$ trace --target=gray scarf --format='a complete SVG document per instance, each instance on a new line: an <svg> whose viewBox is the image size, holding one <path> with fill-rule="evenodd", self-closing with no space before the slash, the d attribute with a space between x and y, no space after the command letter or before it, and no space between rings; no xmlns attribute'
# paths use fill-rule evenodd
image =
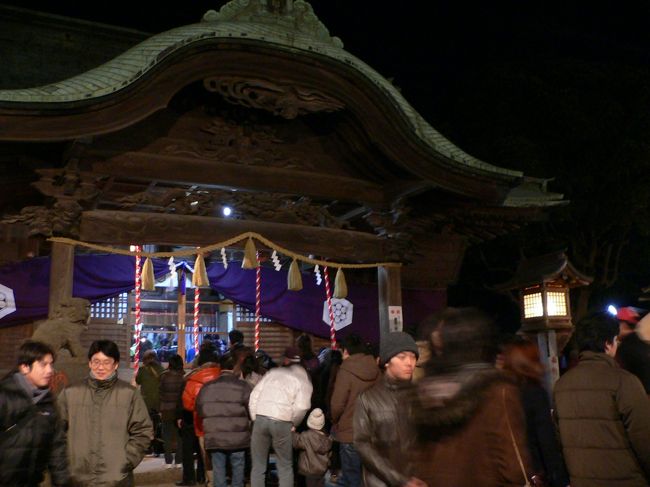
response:
<svg viewBox="0 0 650 487"><path fill-rule="evenodd" d="M49 388L39 388L30 383L22 373L16 372L13 377L16 381L32 400L33 404L35 404L42 400L49 391Z"/></svg>

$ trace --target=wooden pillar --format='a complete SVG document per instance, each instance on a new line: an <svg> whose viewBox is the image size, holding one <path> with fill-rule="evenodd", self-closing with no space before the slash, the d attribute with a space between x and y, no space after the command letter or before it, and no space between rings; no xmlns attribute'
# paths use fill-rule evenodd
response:
<svg viewBox="0 0 650 487"><path fill-rule="evenodd" d="M378 268L378 293L380 337L392 331L401 331L403 324L402 303L400 269L399 267L384 267L382 266Z"/></svg>
<svg viewBox="0 0 650 487"><path fill-rule="evenodd" d="M52 249L50 261L50 279L48 317L52 318L54 312L60 303L72 297L74 265L74 246L56 242L52 243Z"/></svg>

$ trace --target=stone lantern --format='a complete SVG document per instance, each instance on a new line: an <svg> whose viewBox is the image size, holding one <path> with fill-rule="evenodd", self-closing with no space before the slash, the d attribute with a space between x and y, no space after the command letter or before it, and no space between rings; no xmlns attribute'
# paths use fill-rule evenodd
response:
<svg viewBox="0 0 650 487"><path fill-rule="evenodd" d="M528 336L538 344L541 356L547 368L547 384L550 388L559 377L558 352L562 350L568 341L573 331L569 292L571 288L589 285L593 279L579 272L570 262L563 251L523 260L511 280L498 286L501 290L517 290L519 294L521 325L519 333Z"/></svg>

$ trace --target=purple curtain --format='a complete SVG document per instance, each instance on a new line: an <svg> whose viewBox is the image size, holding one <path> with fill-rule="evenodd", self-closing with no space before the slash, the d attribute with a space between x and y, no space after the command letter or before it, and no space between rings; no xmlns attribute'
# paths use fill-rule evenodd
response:
<svg viewBox="0 0 650 487"><path fill-rule="evenodd" d="M326 298L324 282L318 286L312 273L303 273L303 290L297 292L287 290L287 271L262 268L261 284L262 314L287 326L323 337L329 337L329 324L322 321L323 309ZM36 258L0 268L0 328L45 318L48 310L50 266L49 258ZM73 295L96 302L134 289L135 257L112 255L75 255ZM231 262L226 270L221 263L212 263L207 266L211 287L236 303L254 311L255 307L255 270L243 270L239 262ZM378 297L376 286L358 286L350 285L347 299L354 305L353 322L336 333L339 338L353 332L372 342L378 342ZM446 295L445 291L417 290L403 290L404 323L407 327L419 322L428 315L440 309L445 305ZM167 261L163 259L153 259L155 278L162 277L169 272ZM190 270L190 264L178 260L176 264ZM334 271L330 277L334 281Z"/></svg>

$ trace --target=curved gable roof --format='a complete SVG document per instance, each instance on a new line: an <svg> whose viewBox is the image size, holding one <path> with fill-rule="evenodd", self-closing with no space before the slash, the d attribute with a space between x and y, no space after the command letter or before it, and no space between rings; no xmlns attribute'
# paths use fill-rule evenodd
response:
<svg viewBox="0 0 650 487"><path fill-rule="evenodd" d="M344 50L341 40L332 36L316 17L310 5L302 0L284 0L281 14L269 12L265 2L258 0L233 0L217 12L209 11L200 23L184 26L155 35L101 66L69 79L40 87L0 91L0 114L58 114L73 109L77 112L104 105L135 86L158 68L164 69L165 63L193 47L208 45L216 46L235 43L241 46L259 46L293 56L324 60L374 88L373 92L397 115L386 122L393 125L399 120L411 141L425 157L420 161L411 155L409 162L399 161L417 176L435 183L435 169L428 169L426 159L434 160L437 165L459 174L469 174L503 188L490 192L508 204L507 191L524 181L523 172L498 167L467 154L427 123L390 82L361 60ZM545 204L562 199L560 195L545 194L537 203ZM87 135L73 130L60 134L59 139ZM456 180L448 184L458 192L462 192L462 181ZM102 130L107 133L116 129L114 123ZM7 136L0 129L0 139L11 140L11 135ZM142 112L140 119L149 114Z"/></svg>

